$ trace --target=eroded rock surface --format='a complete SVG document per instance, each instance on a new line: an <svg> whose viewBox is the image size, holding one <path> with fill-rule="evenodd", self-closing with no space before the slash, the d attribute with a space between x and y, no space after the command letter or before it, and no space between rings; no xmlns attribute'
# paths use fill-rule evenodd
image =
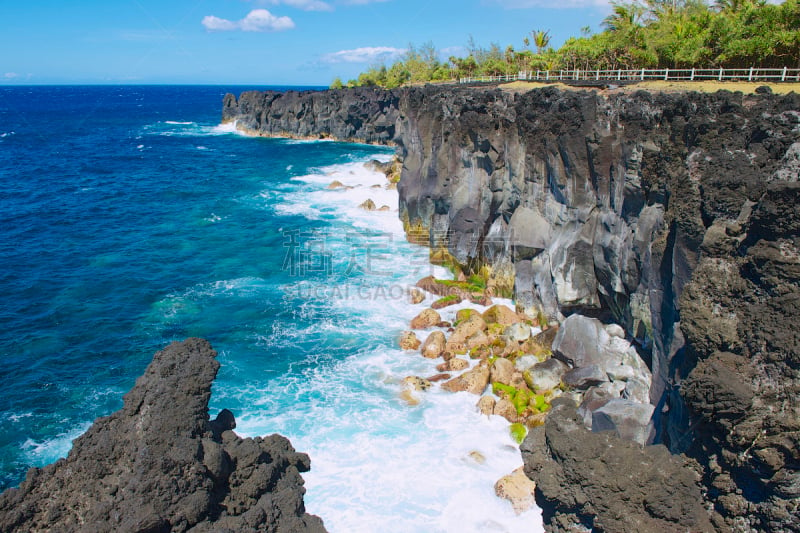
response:
<svg viewBox="0 0 800 533"><path fill-rule="evenodd" d="M555 404L544 425L531 430L521 446L527 475L536 483L536 501L543 511L546 530L551 532L574 531L576 523L596 532L614 532L629 531L661 533L668 531L714 531L703 505L698 475L685 464L685 457L671 455L664 446L642 446L618 437L612 432L592 433L586 429L574 406L559 400Z"/></svg>
<svg viewBox="0 0 800 533"><path fill-rule="evenodd" d="M295 451L289 441L280 435L242 440L232 430L236 425L232 413L224 409L214 421L209 420L208 407L212 383L219 367L214 349L203 339L188 339L159 351L131 391L125 395L123 409L96 421L85 434L76 439L68 456L42 469L32 468L21 485L0 494L0 532L67 531L96 532L243 532L247 531L292 532L325 532L321 519L305 512L303 501L304 489L300 473L310 470L309 456Z"/></svg>

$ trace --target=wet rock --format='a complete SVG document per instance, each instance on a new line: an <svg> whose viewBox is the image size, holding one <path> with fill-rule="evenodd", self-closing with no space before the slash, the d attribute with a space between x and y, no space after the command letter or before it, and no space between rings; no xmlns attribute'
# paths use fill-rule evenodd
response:
<svg viewBox="0 0 800 533"><path fill-rule="evenodd" d="M367 211L374 211L376 210L376 206L373 200L372 199L368 199L358 206L358 207Z"/></svg>
<svg viewBox="0 0 800 533"><path fill-rule="evenodd" d="M305 512L303 502L304 487L300 473L310 470L309 456L295 451L287 439L277 435L244 440L229 430L236 424L228 410L211 423L207 412L211 386L219 366L209 342L199 339L188 339L159 351L131 391L125 395L123 409L95 421L86 433L76 439L67 457L43 469L32 469L18 489L9 489L0 496L0 530L7 532L49 531L251 531L325 531L320 519Z"/></svg>
<svg viewBox="0 0 800 533"><path fill-rule="evenodd" d="M421 303L425 298L424 292L416 288L409 289L409 302L414 305Z"/></svg>
<svg viewBox="0 0 800 533"><path fill-rule="evenodd" d="M432 309L425 309L411 321L410 325L411 329L426 329L434 326L438 324L442 321L440 314L436 311Z"/></svg>
<svg viewBox="0 0 800 533"><path fill-rule="evenodd" d="M521 421L521 419L514 405L507 398L502 398L497 400L494 409L493 414L500 416L512 423L517 423Z"/></svg>
<svg viewBox="0 0 800 533"><path fill-rule="evenodd" d="M480 413L486 415L490 415L494 414L495 404L496 406L496 401L494 397L486 395L481 397L476 405L477 408Z"/></svg>
<svg viewBox="0 0 800 533"><path fill-rule="evenodd" d="M434 375L427 378L426 379L430 382L432 383L447 380L453 377L449 374L445 373L440 373Z"/></svg>
<svg viewBox="0 0 800 533"><path fill-rule="evenodd" d="M415 391L427 391L432 385L431 381L427 379L416 376L407 376L402 381L402 387Z"/></svg>
<svg viewBox="0 0 800 533"><path fill-rule="evenodd" d="M455 357L452 357L445 362L437 366L437 370L442 372L451 371L455 372L463 370L469 367L469 363L467 360Z"/></svg>
<svg viewBox="0 0 800 533"><path fill-rule="evenodd" d="M461 322L456 326L454 331L449 338L447 343L448 349L455 352L462 351L466 348L467 342L473 335L486 330L486 324L481 316L477 314L473 314L468 319Z"/></svg>
<svg viewBox="0 0 800 533"><path fill-rule="evenodd" d="M411 331L405 331L401 333L399 341L399 345L402 350L416 350L420 348L421 342L417 337L415 333Z"/></svg>
<svg viewBox="0 0 800 533"><path fill-rule="evenodd" d="M478 451L472 450L474 451L469 452L468 457L472 460L477 464L481 465L485 463L486 462L486 458L483 454Z"/></svg>
<svg viewBox="0 0 800 533"><path fill-rule="evenodd" d="M449 381L442 384L442 389L452 392L466 391L478 395L482 394L489 382L489 369L485 366L478 366Z"/></svg>
<svg viewBox="0 0 800 533"><path fill-rule="evenodd" d="M510 384L515 370L514 364L506 358L496 358L491 366L490 377L490 382L495 383Z"/></svg>
<svg viewBox="0 0 800 533"><path fill-rule="evenodd" d="M433 331L426 339L422 345L421 350L422 355L427 358L437 358L441 356L445 349L446 339L444 334L440 331Z"/></svg>
<svg viewBox="0 0 800 533"><path fill-rule="evenodd" d="M524 472L521 466L511 474L503 477L497 481L494 488L497 496L510 502L516 514L520 514L534 507L536 503L534 495L536 484L527 477Z"/></svg>
<svg viewBox="0 0 800 533"><path fill-rule="evenodd" d="M521 319L515 311L504 305L497 304L491 307L484 312L482 316L486 323L496 323L507 326L514 324L521 321Z"/></svg>

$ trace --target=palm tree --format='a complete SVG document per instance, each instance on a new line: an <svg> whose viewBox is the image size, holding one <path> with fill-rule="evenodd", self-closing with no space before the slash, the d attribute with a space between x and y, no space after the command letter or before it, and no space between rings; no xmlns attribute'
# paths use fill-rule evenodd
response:
<svg viewBox="0 0 800 533"><path fill-rule="evenodd" d="M634 27L640 26L641 20L644 13L644 8L638 4L613 3L613 9L612 14L608 16L603 20L602 25L608 30L612 32L624 31Z"/></svg>
<svg viewBox="0 0 800 533"><path fill-rule="evenodd" d="M531 32L531 37L532 35L534 45L537 50L537 54L541 54L543 50L547 48L549 45L551 38L549 31L537 30Z"/></svg>

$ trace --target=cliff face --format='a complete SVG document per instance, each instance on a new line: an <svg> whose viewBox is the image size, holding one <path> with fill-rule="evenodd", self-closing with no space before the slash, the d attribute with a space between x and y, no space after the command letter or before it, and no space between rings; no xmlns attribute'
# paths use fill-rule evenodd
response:
<svg viewBox="0 0 800 533"><path fill-rule="evenodd" d="M560 320L577 311L622 324L652 370L657 440L697 458L702 466L705 490L720 515L718 527L800 528L797 503L800 492L800 354L800 213L798 207L800 160L800 99L796 95L676 94L574 92L542 89L520 94L493 89L425 87L390 92L365 90L283 95L246 93L242 98L226 97L224 118L259 133L322 136L398 144L402 165L400 214L412 239L427 243L469 272L490 265L498 288L512 278L516 301L529 312Z"/></svg>
<svg viewBox="0 0 800 533"><path fill-rule="evenodd" d="M124 407L112 415L98 419L86 433L75 440L68 457L42 469L31 469L19 489L9 489L0 495L0 530L5 532L68 531L104 532L121 531L156 533L160 532L325 531L320 519L305 512L303 502L304 487L300 472L309 471L309 456L295 452L288 440L278 435L253 439L241 439L232 430L236 425L232 414L224 409L214 421L209 421L208 408L212 382L219 367L208 341L191 339L174 344L155 354L154 359L124 399Z"/></svg>

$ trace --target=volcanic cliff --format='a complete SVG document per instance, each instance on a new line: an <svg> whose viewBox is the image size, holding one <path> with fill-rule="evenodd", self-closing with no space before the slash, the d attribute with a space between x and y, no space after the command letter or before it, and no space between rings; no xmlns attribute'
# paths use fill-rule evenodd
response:
<svg viewBox="0 0 800 533"><path fill-rule="evenodd" d="M209 420L208 407L212 382L219 368L214 349L203 339L188 339L159 351L131 391L125 395L122 410L97 420L87 432L75 440L68 456L44 468L32 468L19 488L11 488L0 495L0 532L70 531L95 532L123 531L145 533L176 532L325 532L321 519L305 512L303 501L305 491L300 473L310 470L309 456L295 451L287 439L278 435L242 440L232 430L236 425L232 412L223 409L214 420Z"/></svg>
<svg viewBox="0 0 800 533"><path fill-rule="evenodd" d="M800 96L719 92L715 94L630 91L579 91L544 88L525 92L488 88L428 86L396 90L360 89L302 93L249 92L224 98L223 118L256 135L329 138L396 145L403 165L399 184L400 212L410 239L430 245L433 256L473 273L489 265L496 288L512 287L517 304L533 316L557 322L576 312L622 325L652 372L651 401L654 405L655 440L685 458L673 462L653 451L637 465L650 472L665 465L698 474L711 514L694 522L702 530L709 517L719 530L800 530L800 404L800 180ZM607 434L581 434L580 440L559 438L574 414L566 407L554 410L546 426L528 436L545 447L536 451L526 442L526 472L533 476L550 468L592 471L592 458L564 456L618 447ZM612 530L621 524L603 519L621 511L604 507L597 487L562 487L539 480L537 496L549 529L558 530L576 521L600 530ZM636 484L647 477L654 488L672 476L635 475L614 490L630 493ZM645 497L634 512L671 520ZM624 457L607 464L628 464Z"/></svg>

